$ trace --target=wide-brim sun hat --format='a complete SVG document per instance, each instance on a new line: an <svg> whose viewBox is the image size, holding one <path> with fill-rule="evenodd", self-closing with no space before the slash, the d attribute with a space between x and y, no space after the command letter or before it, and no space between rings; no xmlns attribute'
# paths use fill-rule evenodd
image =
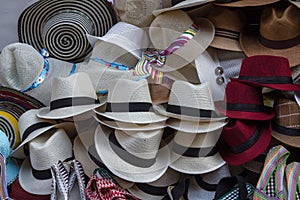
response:
<svg viewBox="0 0 300 200"><path fill-rule="evenodd" d="M30 44L39 51L43 48L46 48L49 52L51 56L62 60L75 62L82 61L92 49L86 37L86 33L98 36L103 36L116 22L116 17L111 5L109 5L107 1L102 0L98 1L94 0L76 0L72 1L64 0L56 0L52 1L42 0L34 3L25 9L20 16L18 22L18 27L19 41Z"/></svg>
<svg viewBox="0 0 300 200"><path fill-rule="evenodd" d="M126 133L99 125L95 134L95 146L99 156L103 162L112 173L119 177L128 181L145 183L154 181L160 178L164 174L168 167L170 160L170 152L167 146L159 149L160 141L163 131L163 130L143 132L133 132L128 135L128 132ZM118 143L122 141L123 146L117 145L115 139L116 139Z"/></svg>

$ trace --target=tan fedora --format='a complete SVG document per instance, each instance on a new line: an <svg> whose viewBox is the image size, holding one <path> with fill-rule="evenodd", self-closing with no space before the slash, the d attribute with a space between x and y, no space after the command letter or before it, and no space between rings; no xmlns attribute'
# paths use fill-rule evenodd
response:
<svg viewBox="0 0 300 200"><path fill-rule="evenodd" d="M290 66L293 67L300 64L300 54L298 53L300 49L299 39L300 31L300 21L296 19L300 19L300 9L293 5L289 5L287 8L271 7L272 6L265 7L261 15L260 24L260 29L256 28L242 31L240 41L241 46L243 50L247 56L260 55L268 55L281 56L286 57L289 61Z"/></svg>

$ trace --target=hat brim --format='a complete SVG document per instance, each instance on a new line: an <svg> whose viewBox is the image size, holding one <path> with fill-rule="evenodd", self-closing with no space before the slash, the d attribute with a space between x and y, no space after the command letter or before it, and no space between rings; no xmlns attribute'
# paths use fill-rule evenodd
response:
<svg viewBox="0 0 300 200"><path fill-rule="evenodd" d="M112 173L119 177L128 181L145 183L146 182L151 182L156 180L160 178L166 171L168 167L170 160L170 152L168 147L166 146L158 150L156 158L156 162L150 167L144 168L136 166L126 162L115 153L112 149L108 138L110 133L111 134L113 130L99 125L95 133L95 146L99 156L103 162Z"/></svg>
<svg viewBox="0 0 300 200"><path fill-rule="evenodd" d="M157 195L152 195L145 192L144 192L140 189L135 184L130 188L127 190L133 195L139 199L158 200L162 200L164 196L163 194L163 196Z"/></svg>
<svg viewBox="0 0 300 200"><path fill-rule="evenodd" d="M235 7L240 7L257 6L261 6L266 5L277 2L278 1L280 0L266 0L262 1L258 0L244 0L240 1L237 1L229 3L213 3L218 6Z"/></svg>
<svg viewBox="0 0 300 200"><path fill-rule="evenodd" d="M20 170L18 165L15 163L13 159L9 158L7 159L6 160L6 180L8 185L10 185L18 178L19 170Z"/></svg>
<svg viewBox="0 0 300 200"><path fill-rule="evenodd" d="M260 43L259 38L259 30L256 28L257 29L242 31L240 37L240 44L245 54L249 57L249 56L260 55L271 55L284 57L288 59L289 61L290 66L293 67L300 64L300 54L297 52L300 52L300 46L299 44L295 46L289 48L281 49L272 49L264 46Z"/></svg>
<svg viewBox="0 0 300 200"><path fill-rule="evenodd" d="M221 121L202 122L189 121L185 120L173 119L171 118L167 120L166 125L171 128L177 130L188 133L202 133L211 132L221 128L225 126L228 122L227 120Z"/></svg>
<svg viewBox="0 0 300 200"><path fill-rule="evenodd" d="M215 36L211 44L209 45L212 47L225 50L234 51L243 51L240 45L240 44L239 40L236 40L215 35Z"/></svg>
<svg viewBox="0 0 300 200"><path fill-rule="evenodd" d="M300 136L291 136L283 134L279 133L281 132L275 131L273 128L272 135L273 137L279 141L290 146L300 148Z"/></svg>

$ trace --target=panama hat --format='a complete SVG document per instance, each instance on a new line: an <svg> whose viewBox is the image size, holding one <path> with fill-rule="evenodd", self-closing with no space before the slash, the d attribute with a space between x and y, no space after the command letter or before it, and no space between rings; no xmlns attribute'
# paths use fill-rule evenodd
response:
<svg viewBox="0 0 300 200"><path fill-rule="evenodd" d="M54 164L59 160L64 161L70 159L72 156L72 144L69 138L66 133L63 129L58 129L54 132L48 132L42 135L29 142L29 156L23 162L20 168L19 176L19 180L21 187L25 190L30 193L43 195L51 193L51 189L52 177L50 168Z"/></svg>
<svg viewBox="0 0 300 200"><path fill-rule="evenodd" d="M0 159L1 163L0 166L2 170L5 169L5 173L1 172L1 175L6 174L5 175L7 176L3 177L1 176L1 180L4 179L6 180L7 185L11 185L18 177L19 169L19 167L10 156L12 150L10 146L10 143L7 136L4 132L0 130L0 139L1 143L0 148ZM6 187L6 185L2 185L2 187ZM5 166L2 165L6 164L5 165Z"/></svg>
<svg viewBox="0 0 300 200"><path fill-rule="evenodd" d="M214 25L215 27L215 36L210 46L221 49L235 51L242 51L241 47L240 46L239 39L241 30L246 26L246 17L242 10L238 9L234 10L223 7L219 7L215 6L210 11L207 17Z"/></svg>
<svg viewBox="0 0 300 200"><path fill-rule="evenodd" d="M221 129L219 129L214 131L205 133L199 133L193 134L187 133L180 131L176 131L173 141L170 143L171 149L171 162L169 166L170 167L175 170L187 174L202 174L210 172L215 170L219 168L225 164L225 161L221 157L218 152L216 145L218 140L221 133Z"/></svg>
<svg viewBox="0 0 300 200"><path fill-rule="evenodd" d="M28 156L28 150L24 146L35 138L49 131L55 131L51 129L54 129L61 128L65 130L69 137L74 139L77 134L74 123L70 122L63 122L59 123L55 120L45 119L39 118L37 117L38 109L32 109L27 111L20 116L18 124L20 133L21 140L21 144L12 152L12 156L17 158L20 159L25 159L26 156Z"/></svg>
<svg viewBox="0 0 300 200"><path fill-rule="evenodd" d="M62 60L76 62L82 61L92 49L88 42L85 34L88 33L98 36L102 36L110 29L112 25L116 23L116 17L110 5L104 0L99 1L93 0L77 0L73 1L63 0L58 0L52 1L42 0L34 3L25 9L20 16L18 22L18 27L19 41L25 43L29 44L39 51L43 48L45 48L49 51L50 56Z"/></svg>
<svg viewBox="0 0 300 200"><path fill-rule="evenodd" d="M177 185L181 177L181 173L177 172L174 170L170 168L168 168L166 172L157 180L152 182L146 183L135 183L132 187L127 190L136 197L140 199L147 200L160 200L164 198L167 194L167 190L169 186Z"/></svg>
<svg viewBox="0 0 300 200"><path fill-rule="evenodd" d="M29 95L36 98L48 106L50 102L51 94L50 90L53 77L65 77L77 71L81 63L76 65L63 61L53 58L47 58L47 52L40 53L36 50L30 45L23 43L13 43L4 47L0 55L0 83L4 86L12 88L24 92Z"/></svg>
<svg viewBox="0 0 300 200"><path fill-rule="evenodd" d="M278 90L287 91L300 91L300 86L293 83L289 62L287 58L279 56L265 55L255 55L257 56L252 56L245 58L242 62L240 73L238 79L232 77L232 79L248 84L261 87L265 87Z"/></svg>
<svg viewBox="0 0 300 200"><path fill-rule="evenodd" d="M208 83L197 84L193 84L183 81L175 81L172 86L170 95L169 100L167 104L154 105L153 107L156 111L162 115L178 119L192 121L199 121L204 122L225 120L223 119L227 118L218 114L215 110L214 102L213 102L210 88Z"/></svg>
<svg viewBox="0 0 300 200"><path fill-rule="evenodd" d="M163 13L157 16L152 22L149 28L149 33L150 39L154 48L159 52L154 52L155 55L153 59L158 63L162 61L164 56L166 57L165 62L163 62L159 65L150 65L155 69L164 72L174 71L183 67L190 63L198 57L201 53L205 51L212 41L214 36L214 25L206 18L199 18L194 22L185 12L180 10L176 10Z"/></svg>
<svg viewBox="0 0 300 200"><path fill-rule="evenodd" d="M20 144L21 139L18 125L18 121L21 115L28 110L33 109L37 109L46 106L36 99L26 94L19 91L13 89L0 86L0 129L7 135L11 145L11 148L14 149Z"/></svg>
<svg viewBox="0 0 300 200"><path fill-rule="evenodd" d="M130 123L119 121L114 120L100 115L96 114L95 119L101 124L110 128L118 130L127 131L149 131L154 130L166 128L165 121L158 122L154 123L148 123L142 124Z"/></svg>
<svg viewBox="0 0 300 200"><path fill-rule="evenodd" d="M300 18L300 12L299 8L293 5L291 5L286 8L276 7L269 6L264 9L261 15L260 24L260 28L252 30L246 30L242 31L240 41L241 46L243 50L247 56L260 55L269 55L280 56L288 58L290 66L292 67L300 64L300 55L296 52L299 52L300 46L298 41L298 37L300 33L299 26L300 28L300 22L294 19Z"/></svg>
<svg viewBox="0 0 300 200"><path fill-rule="evenodd" d="M154 181L160 178L164 174L168 167L170 160L170 153L168 147L166 146L160 149L160 145L163 132L163 129L152 131L140 131L124 132L119 130L115 130L99 125L95 134L95 146L98 154L102 161L112 173L119 177L128 181L145 183Z"/></svg>
<svg viewBox="0 0 300 200"><path fill-rule="evenodd" d="M48 119L59 119L66 118L78 115L89 111L104 104L106 102L99 102L96 92L93 86L89 77L86 73L80 72L81 73L76 73L67 77L55 77L53 78L51 98L50 107L41 108L37 114L38 117Z"/></svg>
<svg viewBox="0 0 300 200"><path fill-rule="evenodd" d="M152 107L152 103L150 94L147 80L143 79L139 81L135 81L123 79L118 80L115 85L115 86L110 89L108 94L106 108L105 112L99 112L96 108L96 113L100 115L117 121L133 123L142 124L152 123L166 121L167 117L157 114L153 111Z"/></svg>
<svg viewBox="0 0 300 200"><path fill-rule="evenodd" d="M242 7L257 6L261 6L270 4L280 1L278 0L266 0L262 1L258 0L217 0L213 3L216 5L220 6L235 7Z"/></svg>
<svg viewBox="0 0 300 200"><path fill-rule="evenodd" d="M253 120L237 120L231 119L227 125L223 128L221 136L220 145L219 143L220 148L219 151L222 157L229 165L233 165L235 166L243 164L253 159L262 153L266 149L270 142L271 138L271 125L270 121L260 121L260 122ZM233 141L232 138L236 138Z"/></svg>

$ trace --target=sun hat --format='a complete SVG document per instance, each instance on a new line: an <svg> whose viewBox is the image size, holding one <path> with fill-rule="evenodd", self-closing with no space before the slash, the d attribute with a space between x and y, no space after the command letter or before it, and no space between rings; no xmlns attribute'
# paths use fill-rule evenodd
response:
<svg viewBox="0 0 300 200"><path fill-rule="evenodd" d="M272 124L272 136L278 140L284 143L294 147L300 147L299 140L300 142L300 108L296 101L282 97L279 98L274 101L274 109L276 114Z"/></svg>
<svg viewBox="0 0 300 200"><path fill-rule="evenodd" d="M249 85L233 80L227 84L225 94L224 103L226 105L224 110L221 106L219 111L225 115L230 118L238 119L253 120L268 120L272 119L275 115L273 108L264 105L262 92L261 88Z"/></svg>
<svg viewBox="0 0 300 200"><path fill-rule="evenodd" d="M19 180L21 187L25 190L30 193L43 195L51 193L51 187L52 177L50 169L52 165L56 163L59 160L64 161L72 157L72 144L66 132L62 129L58 129L54 132L48 132L45 134L43 134L33 140L29 142L29 156L23 162L20 168L19 176Z"/></svg>
<svg viewBox="0 0 300 200"><path fill-rule="evenodd" d="M213 3L216 5L220 6L235 7L242 7L257 6L261 6L271 4L276 2L280 0L266 0L262 1L256 0L217 0Z"/></svg>
<svg viewBox="0 0 300 200"><path fill-rule="evenodd" d="M55 129L60 128L64 129L70 138L70 139L74 138L77 134L77 132L74 123L70 122L59 122L55 120L38 118L36 114L40 111L37 109L31 109L22 114L19 119L18 124L20 133L21 141L20 146L19 144L17 148L15 148L11 155L13 157L20 159L25 159L29 152L28 151L25 147L26 144L34 139L39 136L49 131L55 131Z"/></svg>
<svg viewBox="0 0 300 200"><path fill-rule="evenodd" d="M213 102L209 85L209 83L196 84L192 84L185 81L175 81L172 86L170 95L168 103L153 106L154 110L163 115L169 117L183 120L204 122L217 121L224 120L226 117L219 115L215 110L214 102Z"/></svg>
<svg viewBox="0 0 300 200"><path fill-rule="evenodd" d="M200 197L202 198L200 199L213 199L214 197L217 185L221 178L226 177L231 175L227 164L224 164L223 166L218 169L208 173L190 176L190 185L188 191L188 195L189 199L196 199Z"/></svg>
<svg viewBox="0 0 300 200"><path fill-rule="evenodd" d="M153 59L151 67L159 71L164 72L174 71L183 67L190 63L198 57L201 53L205 51L212 41L214 36L214 25L206 18L197 18L197 21L194 22L184 11L178 10L163 13L157 16L152 22L149 28L149 33L150 39L154 48L157 50L153 52Z"/></svg>
<svg viewBox="0 0 300 200"><path fill-rule="evenodd" d="M241 68L240 73L238 79L232 78L233 79L244 83L253 85L261 87L265 87L278 90L287 91L300 91L300 86L293 83L291 72L288 59L283 57L278 56L266 55L257 55L255 56L251 56L243 59Z"/></svg>
<svg viewBox="0 0 300 200"><path fill-rule="evenodd" d="M99 112L96 108L96 113L100 115L117 121L133 123L142 124L152 123L166 121L167 117L157 114L153 111L152 107L152 103L150 94L147 80L143 79L139 81L135 81L123 79L120 79L109 91L107 99L106 108L105 112Z"/></svg>
<svg viewBox="0 0 300 200"><path fill-rule="evenodd" d="M255 29L247 30L242 31L240 41L241 46L243 50L247 56L260 55L270 55L286 57L289 61L291 67L295 66L300 64L300 56L296 53L299 51L300 47L297 37L299 36L300 30L299 31L300 24L296 18L300 16L300 12L298 7L291 5L286 8L267 6L263 11L261 15L260 24L259 30Z"/></svg>
<svg viewBox="0 0 300 200"><path fill-rule="evenodd" d="M178 1L175 3L174 4L172 0L172 6L170 7L163 8L161 9L155 10L151 13L155 16L156 16L164 12L175 10L183 9L184 8L188 8L196 6L201 6L210 2L212 2L215 0L184 0L182 1ZM167 0L167 2L169 1L171 0Z"/></svg>
<svg viewBox="0 0 300 200"><path fill-rule="evenodd" d="M33 109L38 109L45 106L41 102L34 98L26 94L11 88L0 86L0 129L7 135L10 142L11 149L15 149L19 145L21 140L20 135L18 124L19 117L28 110Z"/></svg>
<svg viewBox="0 0 300 200"><path fill-rule="evenodd" d="M99 102L96 92L88 75L83 72L79 72L81 73L76 73L67 77L54 77L53 80L51 98L50 106L43 108L41 108L37 114L38 117L48 119L59 119L66 118L78 115L84 113L102 105L105 104L105 101Z"/></svg>
<svg viewBox="0 0 300 200"><path fill-rule="evenodd" d="M0 148L0 160L1 162L0 167L3 171L5 168L5 172L1 172L1 184L2 184L2 179L4 179L5 178L7 185L11 185L18 177L19 169L19 167L15 162L10 156L12 150L10 146L10 143L7 136L4 132L0 130L0 139L1 143ZM5 177L2 177L3 173L5 174ZM6 187L7 186L3 186L3 184L2 187Z"/></svg>
<svg viewBox="0 0 300 200"><path fill-rule="evenodd" d="M151 199L156 200L160 200L164 198L167 194L168 185L169 186L176 185L180 181L181 175L181 173L177 172L174 170L170 168L168 168L166 172L157 180L152 182L146 183L140 183L136 182L132 187L128 189L129 192L135 196L140 199L146 199L150 200Z"/></svg>
<svg viewBox="0 0 300 200"><path fill-rule="evenodd" d="M166 127L165 122L165 121L158 122L152 123L138 124L134 123L130 123L119 121L114 120L97 114L94 117L99 123L110 128L118 130L121 130L125 132L128 131L148 131L162 129Z"/></svg>
<svg viewBox="0 0 300 200"><path fill-rule="evenodd" d="M215 36L210 46L213 47L226 50L235 51L242 51L241 47L240 46L239 39L241 30L246 26L246 17L244 13L243 13L241 9L231 9L224 7L222 7L214 6L210 11L207 17L214 25L215 27Z"/></svg>
<svg viewBox="0 0 300 200"><path fill-rule="evenodd" d="M270 121L266 121L244 120L237 120L231 119L227 125L223 128L219 145L219 151L222 157L229 165L233 165L235 166L240 165L249 161L253 159L262 153L266 149L270 142L271 138L271 125ZM231 138L235 138L234 140Z"/></svg>
<svg viewBox="0 0 300 200"><path fill-rule="evenodd" d="M95 146L99 156L103 162L112 173L119 177L128 181L145 183L154 181L160 178L164 174L168 167L170 160L170 152L167 146L159 149L163 132L163 129L154 131L140 131L124 132L119 130L115 130L99 125L95 134Z"/></svg>
<svg viewBox="0 0 300 200"><path fill-rule="evenodd" d="M188 174L202 174L210 172L215 170L219 168L225 164L225 161L221 157L216 146L218 140L221 133L221 129L219 129L214 131L205 133L199 133L193 134L187 133L180 131L176 131L173 141L170 143L171 153L171 162L169 166L176 171Z"/></svg>
<svg viewBox="0 0 300 200"><path fill-rule="evenodd" d="M31 45L39 51L43 48L45 48L49 51L50 56L62 60L74 62L81 62L92 49L88 42L85 34L87 33L98 36L104 35L116 22L116 17L111 5L110 5L104 0L97 1L95 0L77 0L73 1L59 0L50 1L42 0L34 3L25 9L20 16L18 22L18 27L19 41L23 43L27 43Z"/></svg>

